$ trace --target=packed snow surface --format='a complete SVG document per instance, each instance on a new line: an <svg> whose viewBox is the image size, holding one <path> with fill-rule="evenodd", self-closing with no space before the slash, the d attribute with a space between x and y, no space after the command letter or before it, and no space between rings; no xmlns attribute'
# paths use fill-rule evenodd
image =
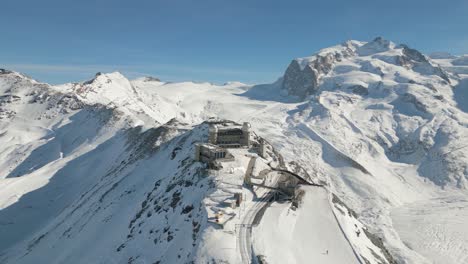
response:
<svg viewBox="0 0 468 264"><path fill-rule="evenodd" d="M425 201L420 201L396 208L392 212L392 216L393 224L404 242L407 246L416 250L429 259L432 259L436 263L440 263L455 264L468 262L468 229L465 222L468 218L468 200L466 196L452 194L442 198L437 198Z"/></svg>
<svg viewBox="0 0 468 264"><path fill-rule="evenodd" d="M334 215L328 199L328 195L325 189L321 187L308 187L299 208L294 211L288 203L274 203L265 213L260 224L254 231L254 243L257 248L258 254L265 256L266 263L307 263L312 260L315 262L324 264L335 263L359 263L355 256L351 246L344 236Z"/></svg>

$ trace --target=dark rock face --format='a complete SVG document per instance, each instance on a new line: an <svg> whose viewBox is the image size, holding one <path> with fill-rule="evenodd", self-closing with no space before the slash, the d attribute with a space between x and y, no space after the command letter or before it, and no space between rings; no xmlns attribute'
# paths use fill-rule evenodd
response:
<svg viewBox="0 0 468 264"><path fill-rule="evenodd" d="M145 77L144 81L147 82L151 82L153 81L160 82L162 81L158 78L153 77L151 76L147 76L149 77Z"/></svg>
<svg viewBox="0 0 468 264"><path fill-rule="evenodd" d="M429 63L425 56L418 51L407 46L403 44L399 45L403 48L402 50L404 55L409 59L416 62L420 62Z"/></svg>
<svg viewBox="0 0 468 264"><path fill-rule="evenodd" d="M403 52L403 56L398 56L397 61L398 65L410 68L413 70L422 74L436 75L440 77L449 84L450 80L446 72L437 66L433 66L427 58L421 53L415 49L413 49L403 44L399 45L401 46Z"/></svg>
<svg viewBox="0 0 468 264"><path fill-rule="evenodd" d="M295 60L293 60L287 69L285 73L282 86L283 86L283 89L287 90L288 94L291 95L297 96L303 99L312 94L318 89L318 78L317 74L314 69L313 70L309 64L302 71L299 63Z"/></svg>
<svg viewBox="0 0 468 264"><path fill-rule="evenodd" d="M323 56L319 55L317 55L317 59L310 64L313 68L317 70L320 74L326 74L331 71L336 61L341 61L343 57L340 53L336 53L332 54L327 54Z"/></svg>
<svg viewBox="0 0 468 264"><path fill-rule="evenodd" d="M5 69L1 69L0 67L0 74L9 74L13 72L10 71Z"/></svg>
<svg viewBox="0 0 468 264"><path fill-rule="evenodd" d="M368 95L368 89L365 87L361 85L355 85L348 88L351 89L354 94L357 94L363 96Z"/></svg>
<svg viewBox="0 0 468 264"><path fill-rule="evenodd" d="M354 51L351 49L350 44L346 43L344 49L339 52L315 55L315 59L311 61L301 70L301 66L297 60L293 60L288 67L283 77L282 89L287 91L288 95L298 96L302 100L315 93L319 89L318 85L320 77L330 72L333 68L336 62L342 61L343 58L354 55Z"/></svg>
<svg viewBox="0 0 468 264"><path fill-rule="evenodd" d="M405 102L413 104L415 107L417 109L422 112L427 112L427 108L414 94L406 93L401 96L401 99Z"/></svg>

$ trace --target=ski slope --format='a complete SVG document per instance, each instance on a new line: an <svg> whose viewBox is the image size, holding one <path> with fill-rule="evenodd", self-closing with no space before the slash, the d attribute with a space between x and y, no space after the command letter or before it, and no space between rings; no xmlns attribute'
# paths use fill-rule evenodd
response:
<svg viewBox="0 0 468 264"><path fill-rule="evenodd" d="M298 209L292 210L290 204L286 203L273 203L266 211L258 227L255 227L253 233L255 250L257 254L265 256L266 263L308 263L312 262L328 264L355 263L360 263L354 253L350 244L345 237L338 223L335 218L329 203L327 191L321 187L312 187L303 187L306 192Z"/></svg>

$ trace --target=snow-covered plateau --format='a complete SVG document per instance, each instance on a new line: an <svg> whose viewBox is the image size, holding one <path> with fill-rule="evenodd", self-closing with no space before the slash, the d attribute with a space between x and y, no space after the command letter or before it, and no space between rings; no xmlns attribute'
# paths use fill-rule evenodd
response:
<svg viewBox="0 0 468 264"><path fill-rule="evenodd" d="M120 73L98 73L92 80L51 86L20 73L0 68L0 263L330 263L334 264L361 263L365 264L422 263L457 264L468 263L468 98L468 57L437 53L426 56L415 49L380 38L368 42L352 41L321 50L311 56L292 60L284 75L273 84L248 85L236 82L220 85L188 82L170 83L151 77L129 80ZM236 124L251 123L253 143L265 142L265 152L261 155L249 148L229 149L230 157L219 161L220 167L213 168L195 159L196 143L208 141L212 124L219 122ZM285 174L300 180L292 196L278 190ZM233 197L242 197L235 207Z"/></svg>

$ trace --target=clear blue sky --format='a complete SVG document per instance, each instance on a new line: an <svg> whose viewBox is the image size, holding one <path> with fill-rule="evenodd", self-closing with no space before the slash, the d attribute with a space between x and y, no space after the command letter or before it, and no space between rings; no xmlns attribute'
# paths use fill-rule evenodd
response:
<svg viewBox="0 0 468 264"><path fill-rule="evenodd" d="M221 82L235 80L251 83L271 82L280 77L292 58L307 56L322 48L340 43L348 39L369 40L379 35L398 43L405 43L424 52L445 51L457 54L468 53L468 0L390 0L386 1L332 0L325 1L227 0L192 1L172 0L159 1L121 0L11 0L0 3L0 66L24 72L41 81L57 83L89 79L98 71L106 72L118 70L131 78L143 75L152 75L165 80L176 81L187 80Z"/></svg>

